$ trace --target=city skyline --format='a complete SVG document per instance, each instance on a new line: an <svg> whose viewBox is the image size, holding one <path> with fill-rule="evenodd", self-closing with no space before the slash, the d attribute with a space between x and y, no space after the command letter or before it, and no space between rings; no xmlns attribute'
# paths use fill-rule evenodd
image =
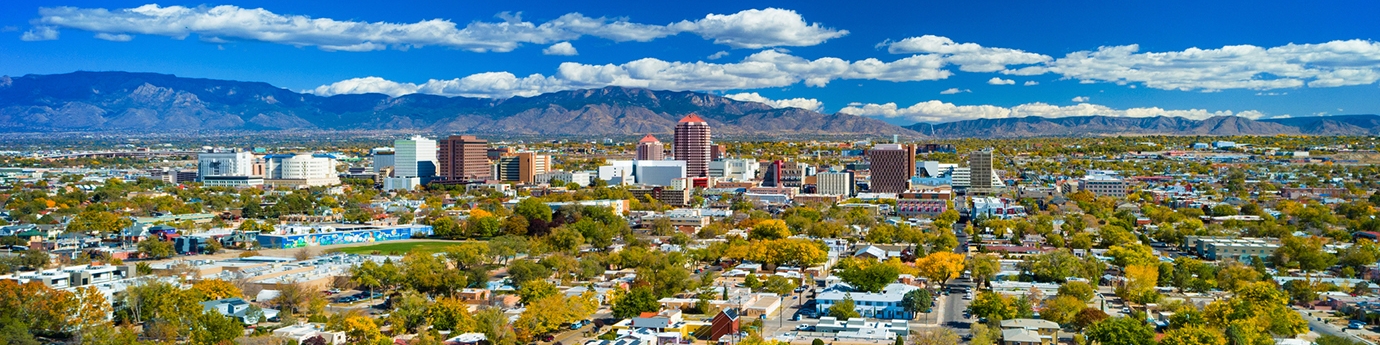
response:
<svg viewBox="0 0 1380 345"><path fill-rule="evenodd" d="M1234 4L1162 3L1090 4L897 4L863 3L839 11L821 3L705 3L695 7L644 9L623 4L577 5L563 3L475 4L466 7L351 4L334 8L252 1L226 3L66 2L9 3L0 18L1 75L64 73L79 70L121 70L264 82L287 89L323 95L375 92L397 95L415 93L495 98L616 85L656 89L703 91L770 105L867 116L898 124L1028 116L1054 117L1084 115L1276 118L1380 112L1376 83L1380 78L1380 31L1367 16L1377 5L1358 2L1312 5L1275 4L1242 8ZM1296 17L1327 18L1328 26L1288 19Z"/></svg>

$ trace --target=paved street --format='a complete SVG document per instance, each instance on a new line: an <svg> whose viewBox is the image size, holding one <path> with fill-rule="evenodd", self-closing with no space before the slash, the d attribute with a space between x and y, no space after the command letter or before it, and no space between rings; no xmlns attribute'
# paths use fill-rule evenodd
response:
<svg viewBox="0 0 1380 345"><path fill-rule="evenodd" d="M1320 335L1324 335L1328 334L1369 344L1376 344L1351 334L1336 326L1325 322L1308 314L1306 310L1298 307L1294 307L1295 311L1297 312L1308 322L1310 330L1316 332Z"/></svg>

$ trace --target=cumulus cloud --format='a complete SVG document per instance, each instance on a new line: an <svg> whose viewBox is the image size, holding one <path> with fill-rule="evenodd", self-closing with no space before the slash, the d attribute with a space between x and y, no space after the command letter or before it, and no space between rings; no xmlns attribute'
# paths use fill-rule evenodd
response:
<svg viewBox="0 0 1380 345"><path fill-rule="evenodd" d="M378 93L395 97L408 94L416 93L418 89L417 84L393 82L379 77L369 76L371 77L355 78L341 81L328 85L320 86L308 92L320 95L353 94Z"/></svg>
<svg viewBox="0 0 1380 345"><path fill-rule="evenodd" d="M751 55L736 63L673 62L652 58L645 58L621 64L592 65L570 62L562 63L554 74L546 76L537 73L521 79L508 72L488 72L451 80L432 80L417 86L414 92L450 96L503 98L515 96L529 96L553 91L610 86L638 87L662 90L720 90L753 89L788 86L803 82L806 86L821 87L835 80L877 80L901 82L945 79L953 73L941 68L943 63L940 58L930 55L918 55L889 62L872 59L850 61L829 57L811 60L771 50L765 50ZM320 95L330 95L346 93L363 93L355 86L360 83L356 78L338 83L317 88L311 92Z"/></svg>
<svg viewBox="0 0 1380 345"><path fill-rule="evenodd" d="M571 43L567 42L561 42L552 45L548 47L543 50L543 54L547 55L551 55L570 56L578 55L578 53Z"/></svg>
<svg viewBox="0 0 1380 345"><path fill-rule="evenodd" d="M811 46L819 44L827 40L847 35L849 31L827 28L818 23L808 23L796 11L774 8L769 8L764 10L750 9L728 15L710 14L704 18L696 21L683 21L669 26L675 30L695 33L718 44L724 44L736 48L758 49L767 47L786 46Z"/></svg>
<svg viewBox="0 0 1380 345"><path fill-rule="evenodd" d="M56 26L112 35L144 34L184 39L193 34L224 39L250 40L298 46L313 46L330 51L371 51L392 48L405 49L413 47L440 46L479 52L508 52L524 44L548 44L592 36L617 41L646 41L687 32L736 48L757 48L781 46L809 46L846 35L847 31L828 28L818 23L808 23L796 11L773 8L746 10L731 14L710 14L702 19L661 25L636 23L623 19L588 17L578 13L570 13L541 24L523 21L519 15L504 13L499 15L501 22L472 22L462 27L449 20L433 19L409 23L369 22L279 14L260 8L250 9L231 5L189 7L149 4L133 8L118 9L63 7L41 8L34 28L22 37L26 40L57 39Z"/></svg>
<svg viewBox="0 0 1380 345"><path fill-rule="evenodd" d="M726 51L720 51L715 53L708 56L707 59L711 60L715 60L728 56L730 53Z"/></svg>
<svg viewBox="0 0 1380 345"><path fill-rule="evenodd" d="M1034 86L1039 84L1039 82L1035 81L1031 80L1033 81L1028 81L1024 82L1023 86Z"/></svg>
<svg viewBox="0 0 1380 345"><path fill-rule="evenodd" d="M1364 40L1339 40L1318 44L1291 44L1268 48L1249 45L1236 45L1213 49L1190 48L1182 51L1158 52L1141 52L1139 45L1105 46L1093 51L1082 51L1071 53L1050 63L1047 70L1083 82L1139 83L1155 89L1212 91L1228 89L1249 89L1264 90L1305 87L1332 87L1370 84L1380 80L1380 42Z"/></svg>
<svg viewBox="0 0 1380 345"><path fill-rule="evenodd" d="M740 101L762 103L770 106L774 108L797 108L815 111L821 111L823 107L823 103L816 99L797 98L776 100L769 99L754 92L752 93L741 93L726 95L724 97Z"/></svg>
<svg viewBox="0 0 1380 345"><path fill-rule="evenodd" d="M1073 102L1084 103L1082 102L1087 102L1091 99L1090 98L1085 96L1077 96L1072 99Z"/></svg>
<svg viewBox="0 0 1380 345"><path fill-rule="evenodd" d="M965 89L952 88L941 91L940 93L945 95L963 93L969 93L972 91L969 89Z"/></svg>
<svg viewBox="0 0 1380 345"><path fill-rule="evenodd" d="M956 43L948 37L930 35L906 38L899 41L887 41L880 43L879 47L885 46L889 52L895 54L918 53L935 54L943 56L947 62L960 66L960 71L971 72L993 72L1002 71L1013 65L1027 65L1044 63L1053 60L1048 56L1015 49L984 47L975 43Z"/></svg>
<svg viewBox="0 0 1380 345"><path fill-rule="evenodd" d="M1067 106L1060 106L1037 102L1008 107L989 105L957 105L936 100L932 100L915 104L908 107L899 107L896 103L874 104L851 104L838 112L842 113L863 116L889 118L901 118L916 122L945 122L976 119L995 119L1033 116L1048 117L1093 116L1144 117L1165 116L1201 119L1217 116L1240 116L1254 119L1264 117L1263 113L1253 110L1234 112L1229 110L1211 111L1200 109L1176 110L1167 110L1159 107L1116 109L1107 106L1085 103Z"/></svg>
<svg viewBox="0 0 1380 345"><path fill-rule="evenodd" d="M54 40L58 39L59 35L58 31L54 27L48 26L36 26L21 35L21 40L26 41L39 41Z"/></svg>
<svg viewBox="0 0 1380 345"><path fill-rule="evenodd" d="M988 84L995 85L1014 85L1015 81L1011 79L1002 79L998 77L993 77L987 81Z"/></svg>

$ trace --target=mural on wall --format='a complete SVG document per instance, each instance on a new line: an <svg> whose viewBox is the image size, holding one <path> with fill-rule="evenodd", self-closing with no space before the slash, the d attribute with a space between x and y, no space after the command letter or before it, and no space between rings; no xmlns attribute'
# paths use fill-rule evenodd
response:
<svg viewBox="0 0 1380 345"><path fill-rule="evenodd" d="M378 242L407 239L417 236L432 235L431 226L415 226L398 228L331 232L295 235L275 235L263 234L259 235L260 246L267 248L277 248L281 249L328 245Z"/></svg>

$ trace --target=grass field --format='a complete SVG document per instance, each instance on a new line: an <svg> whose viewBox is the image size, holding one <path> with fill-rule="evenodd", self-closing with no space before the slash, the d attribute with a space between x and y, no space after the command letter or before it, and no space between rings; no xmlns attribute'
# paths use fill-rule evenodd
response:
<svg viewBox="0 0 1380 345"><path fill-rule="evenodd" d="M352 254L371 254L376 251L383 255L390 255L394 253L398 255L404 255L410 252L438 252L446 247L462 243L462 241L412 241L408 242L387 242L364 246L340 248L341 252Z"/></svg>

